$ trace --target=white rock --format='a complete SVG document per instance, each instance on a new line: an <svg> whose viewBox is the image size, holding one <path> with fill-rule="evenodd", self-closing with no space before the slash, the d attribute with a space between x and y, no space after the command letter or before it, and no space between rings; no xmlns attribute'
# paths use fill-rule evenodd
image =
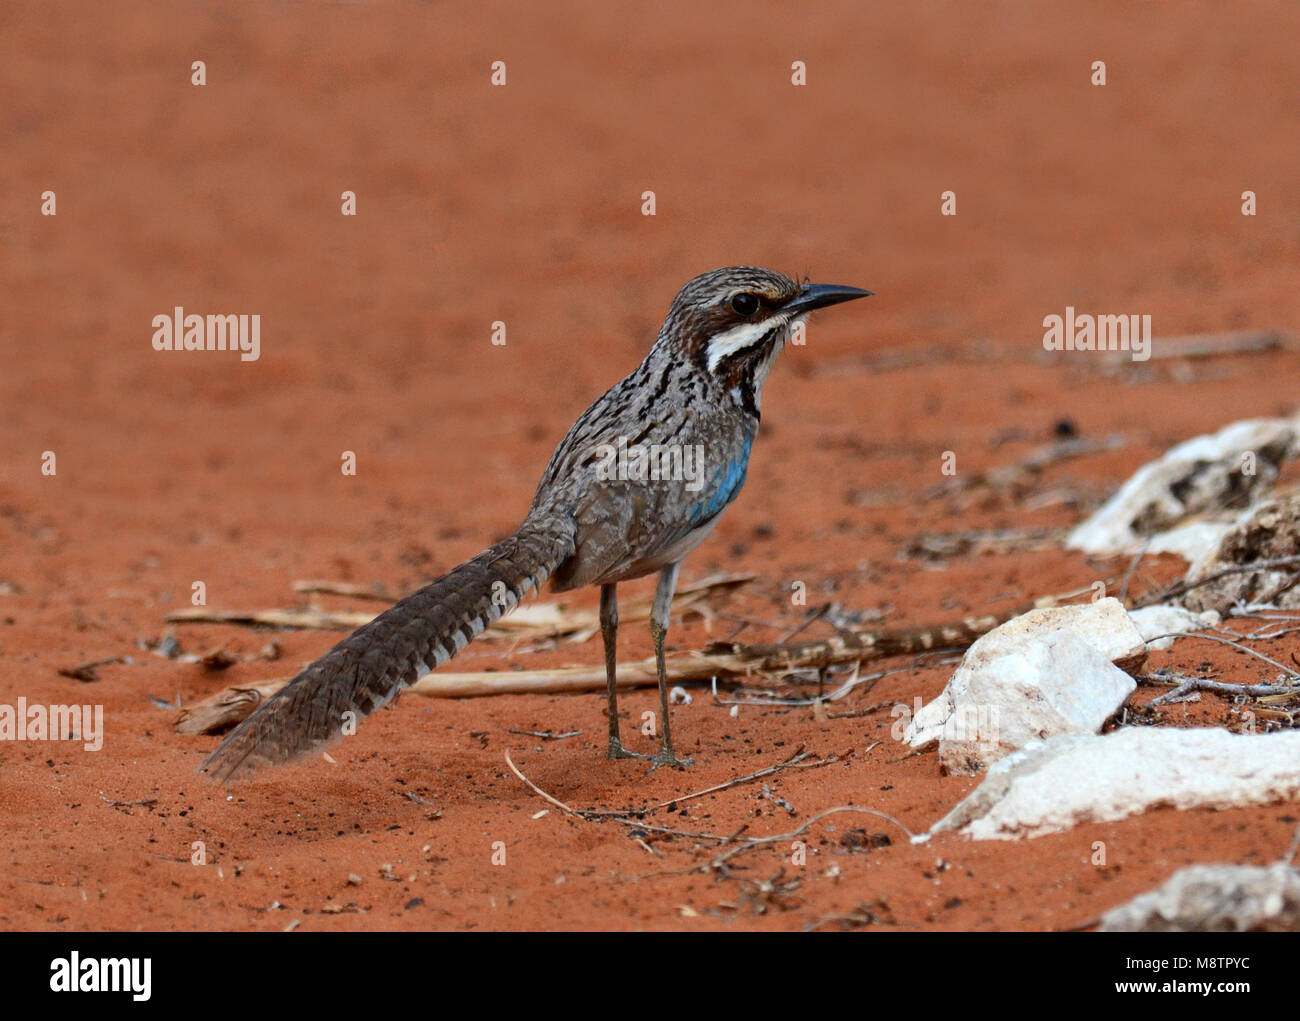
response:
<svg viewBox="0 0 1300 1021"><path fill-rule="evenodd" d="M1160 805L1183 809L1204 807L1225 808L1300 798L1300 730L1263 735L1237 734L1214 728L1182 729L1132 727L1102 736L1063 735L1037 742L994 763L984 781L930 831L958 830L976 839L1018 839L1066 830L1080 823L1121 819Z"/></svg>
<svg viewBox="0 0 1300 1021"><path fill-rule="evenodd" d="M1239 604L1267 604L1282 609L1300 609L1300 587L1293 585L1295 563L1274 568L1258 568L1263 562L1293 560L1300 552L1300 492L1299 488L1248 508L1213 550L1191 566L1186 581L1198 583L1182 596L1180 602L1191 610L1214 610L1225 612Z"/></svg>
<svg viewBox="0 0 1300 1021"><path fill-rule="evenodd" d="M1171 553L1180 556L1189 563L1195 562L1217 548L1225 536L1235 527L1235 519L1219 520L1197 520L1178 525L1149 537L1134 539L1125 552L1136 552L1144 547L1147 554Z"/></svg>
<svg viewBox="0 0 1300 1021"><path fill-rule="evenodd" d="M1268 491L1276 477L1278 463L1295 454L1300 441L1300 419L1256 419L1235 422L1212 434L1199 436L1171 448L1164 456L1141 467L1095 514L1075 528L1066 541L1067 547L1093 553L1117 554L1137 552L1149 543L1149 551L1175 551L1194 561L1217 546L1230 525L1205 520L1176 528L1193 514L1221 510L1231 495L1239 501L1244 484L1257 491ZM1254 472L1243 473L1244 454L1254 457Z"/></svg>
<svg viewBox="0 0 1300 1021"><path fill-rule="evenodd" d="M902 739L917 748L939 740L939 760L949 773L977 773L994 761L1032 741L1063 733L1095 733L1132 693L1136 682L1115 663L1133 669L1145 661L1146 644L1118 600L1109 597L1093 603L1038 609L1020 616L981 637L971 646L941 696L917 712Z"/></svg>
<svg viewBox="0 0 1300 1021"><path fill-rule="evenodd" d="M1293 931L1300 928L1300 871L1280 863L1270 867L1223 865L1203 865L1186 867L1173 874L1163 885L1107 912L1100 918L1099 931L1131 931L1154 932L1187 931Z"/></svg>
<svg viewBox="0 0 1300 1021"><path fill-rule="evenodd" d="M1129 617L1147 644L1148 650L1153 651L1168 649L1176 639L1157 637L1175 632L1192 632L1205 628L1216 627L1222 620L1217 612L1211 611L1196 613L1179 606L1160 604L1129 611Z"/></svg>

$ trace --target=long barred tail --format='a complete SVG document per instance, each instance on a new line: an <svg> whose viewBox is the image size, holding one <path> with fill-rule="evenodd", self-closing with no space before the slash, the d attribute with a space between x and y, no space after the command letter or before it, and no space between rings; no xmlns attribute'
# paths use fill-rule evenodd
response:
<svg viewBox="0 0 1300 1021"><path fill-rule="evenodd" d="M354 723L378 709L426 673L444 663L532 589L539 589L548 576L575 551L574 527L569 520L529 518L515 534L409 596L355 632L309 666L241 723L199 767L222 781L242 776L262 766L285 763L341 736L349 712Z"/></svg>

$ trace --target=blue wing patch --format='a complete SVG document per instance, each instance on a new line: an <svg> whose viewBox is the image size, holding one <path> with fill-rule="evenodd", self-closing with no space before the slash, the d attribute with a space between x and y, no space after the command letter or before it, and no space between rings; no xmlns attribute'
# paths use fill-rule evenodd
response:
<svg viewBox="0 0 1300 1021"><path fill-rule="evenodd" d="M752 440L747 438L739 456L726 465L725 469L713 475L708 484L712 495L692 509L690 518L692 525L699 525L717 515L737 496L745 481Z"/></svg>

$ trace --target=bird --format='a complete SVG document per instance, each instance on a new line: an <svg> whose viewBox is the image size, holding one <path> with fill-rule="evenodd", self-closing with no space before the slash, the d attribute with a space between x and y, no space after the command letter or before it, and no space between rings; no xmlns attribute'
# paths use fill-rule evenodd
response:
<svg viewBox="0 0 1300 1021"><path fill-rule="evenodd" d="M599 618L607 682L608 758L646 758L651 768L691 766L691 759L678 757L672 744L664 647L681 561L707 538L744 485L752 446L760 427L762 388L778 355L810 312L873 294L857 287L799 282L776 271L754 266L731 266L697 275L680 289L646 358L578 417L551 456L523 522L513 534L401 600L310 664L234 729L198 768L223 782L297 759L355 729L355 724L456 654L487 626L549 580L557 592L599 585ZM660 699L660 746L655 755L625 749L620 736L616 686L617 585L657 573L650 619Z"/></svg>

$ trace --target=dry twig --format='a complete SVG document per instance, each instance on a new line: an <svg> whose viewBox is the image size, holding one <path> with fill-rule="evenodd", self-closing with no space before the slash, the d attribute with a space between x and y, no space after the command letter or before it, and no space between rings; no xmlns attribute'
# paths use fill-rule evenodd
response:
<svg viewBox="0 0 1300 1021"><path fill-rule="evenodd" d="M1250 563L1231 566L1215 572L1194 581L1182 581L1161 591L1145 596L1133 605L1132 609L1138 609L1163 602L1192 590L1233 574L1268 570L1273 568L1291 565L1300 565L1300 556L1290 556L1268 560L1260 560Z"/></svg>
<svg viewBox="0 0 1300 1021"><path fill-rule="evenodd" d="M1193 677L1187 679L1168 692L1152 700L1148 705L1153 706L1170 704L1180 701L1193 692L1207 691L1231 696L1254 697L1291 694L1300 694L1300 688L1291 685L1273 684L1237 684Z"/></svg>
<svg viewBox="0 0 1300 1021"><path fill-rule="evenodd" d="M97 667L125 663L125 657L117 656L92 661L68 668L60 668L56 671L59 675L87 683L98 681Z"/></svg>
<svg viewBox="0 0 1300 1021"><path fill-rule="evenodd" d="M907 834L910 841L915 835L900 822L891 816L873 809L850 805L827 809L811 817L795 830L787 833L761 837L744 838L733 847L717 856L700 871L719 870L726 871L725 863L740 853L765 844L793 841L816 822L830 815L843 812L852 812L872 815L890 822Z"/></svg>
<svg viewBox="0 0 1300 1021"><path fill-rule="evenodd" d="M129 801L122 801L110 799L100 794L101 800L112 807L123 808L137 806L155 806L158 800L156 797L142 798Z"/></svg>

